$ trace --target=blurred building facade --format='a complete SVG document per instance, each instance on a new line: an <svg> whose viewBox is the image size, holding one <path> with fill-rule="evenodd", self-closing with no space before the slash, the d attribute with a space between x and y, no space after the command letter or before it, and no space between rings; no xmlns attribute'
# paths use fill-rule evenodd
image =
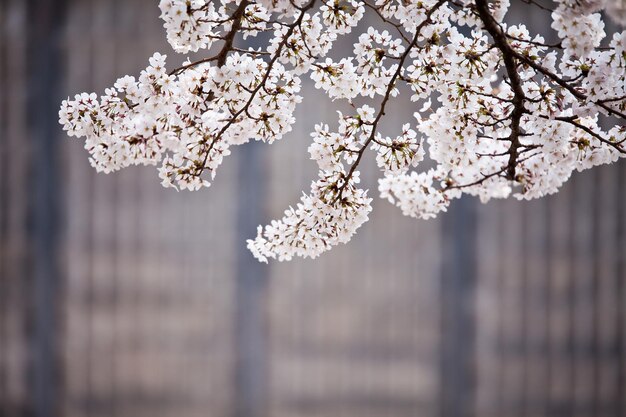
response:
<svg viewBox="0 0 626 417"><path fill-rule="evenodd" d="M296 201L315 175L315 166L306 153L313 124L336 117L331 106L319 106L320 94L311 90L298 110L298 129L274 146L251 144L233 150L210 189L190 194L162 189L153 167L134 167L112 175L95 174L79 141L67 139L55 121L60 99L84 91L101 92L123 74L137 74L154 51L169 51L171 66L181 61L167 46L154 0L1 0L0 5L0 417L166 417L221 416L252 417L433 417L626 417L626 162L575 175L557 195L533 202L502 201L481 205L472 199L461 199L437 220L415 221L376 196L376 173L371 160L362 175L375 199L372 217L351 242L315 260L258 265L245 248L245 240L255 235L255 227L281 215L283 209ZM547 28L545 16L524 14L521 0L512 11L511 20L530 19L538 29ZM407 111L398 103L388 113L387 128L401 125Z"/></svg>

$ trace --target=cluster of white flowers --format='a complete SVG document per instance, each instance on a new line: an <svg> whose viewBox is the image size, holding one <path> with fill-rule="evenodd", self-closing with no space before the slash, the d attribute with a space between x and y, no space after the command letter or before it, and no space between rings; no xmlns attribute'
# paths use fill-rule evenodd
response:
<svg viewBox="0 0 626 417"><path fill-rule="evenodd" d="M205 51L207 57L167 72L165 56L156 53L138 79L124 76L102 95L80 94L63 102L59 120L70 136L83 137L94 168L107 173L132 164L156 164L164 186L195 190L209 185L230 147L255 139L270 143L290 132L305 75L331 99L348 101L354 110L349 114L339 113L337 129L318 123L308 152L319 168L319 178L296 207L287 209L283 218L259 229L257 237L247 245L259 260L315 257L339 243L345 243L367 219L372 206L365 190L359 188L359 164L369 151L380 169L379 195L399 207L405 215L426 219L446 210L452 200L468 193L485 202L493 198L533 199L556 192L574 172L614 162L626 153L626 30L607 36L600 12L622 0L558 0L552 14L552 26L561 41L555 45L547 44L542 36L531 34L523 24L511 25L504 22L510 0L423 0L419 1L379 0L368 3L358 0L161 0L159 6L169 42L177 53ZM406 92L418 111L395 132L382 132L380 123L390 102ZM327 56L338 38L361 27L368 12L388 30L363 27L350 54L334 60ZM264 33L272 35L264 48L246 49L241 40ZM430 160L427 170L415 171L427 154Z"/></svg>
<svg viewBox="0 0 626 417"><path fill-rule="evenodd" d="M437 180L441 181L445 174L440 170L431 169L425 172L419 173L414 171L408 174L392 175L386 175L380 182L379 190L382 198L386 198L390 202L401 208L403 214L412 217L424 219L434 218L440 211L446 211L449 201L447 196L437 190L434 183Z"/></svg>
<svg viewBox="0 0 626 417"><path fill-rule="evenodd" d="M285 211L285 215L281 220L273 221L264 228L259 225L257 238L248 241L248 248L261 262L267 262L268 258L274 258L280 261L289 260L296 256L314 258L325 251L340 243L347 243L362 224L368 220L368 216L371 211L371 199L367 197L367 191L355 187L359 182L359 174L357 170L348 176L342 171L320 171L320 179L312 184L310 195L304 195L295 209L291 207Z"/></svg>
<svg viewBox="0 0 626 417"><path fill-rule="evenodd" d="M320 9L322 13L322 18L323 24L327 27L329 31L339 34L343 34L350 33L353 27L355 27L364 15L364 7L362 3L352 0L347 0L343 2L332 0L325 0Z"/></svg>
<svg viewBox="0 0 626 417"><path fill-rule="evenodd" d="M410 124L403 124L401 135L395 138L383 138L378 134L372 144L371 148L377 152L376 161L379 167L385 171L392 174L405 172L410 167L415 166L424 159L424 150L417 138L417 133L410 128Z"/></svg>
<svg viewBox="0 0 626 417"><path fill-rule="evenodd" d="M215 8L213 2L207 2L200 0L183 1L171 0L161 0L159 6L166 31L168 41L176 52L182 53L195 52L202 48L207 48L211 46L215 40L219 39L220 34L216 33L216 29L219 25L220 20L228 19L228 15L220 13Z"/></svg>
<svg viewBox="0 0 626 417"><path fill-rule="evenodd" d="M132 164L159 164L159 175L164 185L193 190L209 185L224 157L230 153L230 146L244 143L252 138L270 143L289 132L294 121L293 113L299 100L300 80L276 62L271 67L261 59L237 53L228 56L223 66L218 67L206 62L192 67L176 76L165 73L165 56L156 53L150 60L150 66L142 72L138 81L131 77L123 77L99 99L96 95L78 94L74 100L64 100L60 112L60 120L69 136L86 136L85 147L91 154L90 161L97 170L109 173ZM208 172L208 179L201 174Z"/></svg>

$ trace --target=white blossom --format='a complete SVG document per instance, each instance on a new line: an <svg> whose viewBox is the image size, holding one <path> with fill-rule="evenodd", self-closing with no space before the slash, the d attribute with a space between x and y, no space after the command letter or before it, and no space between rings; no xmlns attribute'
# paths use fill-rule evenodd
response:
<svg viewBox="0 0 626 417"><path fill-rule="evenodd" d="M290 260L295 256L315 258L339 243L347 243L362 224L366 221L371 210L371 199L367 197L367 192L356 187L359 181L359 173L355 171L349 179L343 171L321 171L319 180L312 183L310 195L304 194L296 207L287 209L283 218L264 227L259 227L257 237L253 240L248 240L248 247L260 261L267 262L267 258L274 258L280 261Z"/></svg>
<svg viewBox="0 0 626 417"><path fill-rule="evenodd" d="M288 208L281 219L259 227L257 237L248 241L248 247L260 261L315 257L341 243L347 243L373 210L366 190L359 188L359 165L364 158L374 158L380 170L379 195L398 207L406 215L427 220L446 210L453 200L467 194L486 202L494 198L534 199L557 192L573 173L616 161L626 154L626 31L607 34L601 11L623 16L623 0L557 0L550 24L560 42L552 45L507 14L510 0L377 0L366 4L359 0L160 0L159 5L168 41L176 53L198 53L199 58L167 71L166 56L156 52L139 76L122 76L102 95L83 93L63 101L58 118L68 136L82 139L92 165L99 171L109 173L131 165L156 165L163 186L194 190L209 186L231 148L256 139L270 144L291 132L303 84L309 80L332 101L343 101L349 111L338 112L337 123L318 123L311 135L309 154L319 169L319 177L295 207ZM402 95L413 102L414 118L383 129L381 121L390 110L389 103ZM353 31L355 42L347 47L337 39ZM242 40L256 37L253 49Z"/></svg>

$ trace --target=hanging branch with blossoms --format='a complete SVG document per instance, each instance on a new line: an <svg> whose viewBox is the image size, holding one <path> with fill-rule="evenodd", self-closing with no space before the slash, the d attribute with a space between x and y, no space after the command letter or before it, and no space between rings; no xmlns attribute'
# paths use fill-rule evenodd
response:
<svg viewBox="0 0 626 417"><path fill-rule="evenodd" d="M451 201L465 194L478 196L483 203L493 198L533 199L556 192L574 171L614 162L626 155L626 30L606 37L600 11L606 8L623 24L626 9L622 0L558 0L552 10L534 0L518 0L549 13L560 42L548 45L542 36L530 33L523 24L504 23L510 0L256 0L161 0L159 5L170 45L180 54L206 50L206 57L167 72L165 56L156 52L138 79L128 76L119 79L103 96L83 93L62 102L59 121L70 136L83 137L93 166L105 174L135 164L157 165L163 186L192 190L208 187L224 157L230 154L231 147L255 140L272 143L291 131L304 77L308 77L333 100L349 101L355 111L339 115L337 126L316 125L308 151L319 167L319 177L297 205L286 210L283 218L258 229L258 235L247 244L259 261L314 257L340 243L346 243L368 218L372 203L367 191L359 188L359 165L366 153L372 153L381 171L379 195L399 207L406 216L429 219L446 210ZM414 120L407 120L399 132L384 133L379 126L389 103L402 93L416 103ZM336 40L353 30L361 31L350 55L335 61L327 56ZM255 49L243 47L245 39L263 33L272 34L266 46ZM381 31L363 25L365 15L389 29ZM427 152L432 169L419 169ZM355 99L368 99L371 104L355 105Z"/></svg>

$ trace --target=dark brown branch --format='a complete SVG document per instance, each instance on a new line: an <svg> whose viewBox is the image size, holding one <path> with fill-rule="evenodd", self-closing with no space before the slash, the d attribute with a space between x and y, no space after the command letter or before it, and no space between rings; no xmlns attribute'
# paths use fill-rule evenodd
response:
<svg viewBox="0 0 626 417"><path fill-rule="evenodd" d="M509 139L511 143L509 150L509 159L507 167L507 176L510 180L514 180L520 143L519 139L521 132L520 124L521 118L525 111L524 107L525 95L522 87L522 83L517 68L518 64L515 58L516 53L510 45L505 34L496 20L492 16L488 6L487 0L476 0L476 10L485 28L489 33L493 39L496 46L502 54L502 57L514 96L512 100L513 110L510 116L511 122L510 126L511 132Z"/></svg>
<svg viewBox="0 0 626 417"><path fill-rule="evenodd" d="M237 33L240 29L242 24L242 17L244 16L245 10L250 3L250 1L246 0L242 0L232 16L233 21L231 29L228 33L225 38L225 42L221 50L216 57L217 57L217 66L221 67L225 64L229 51L232 49L234 40Z"/></svg>

